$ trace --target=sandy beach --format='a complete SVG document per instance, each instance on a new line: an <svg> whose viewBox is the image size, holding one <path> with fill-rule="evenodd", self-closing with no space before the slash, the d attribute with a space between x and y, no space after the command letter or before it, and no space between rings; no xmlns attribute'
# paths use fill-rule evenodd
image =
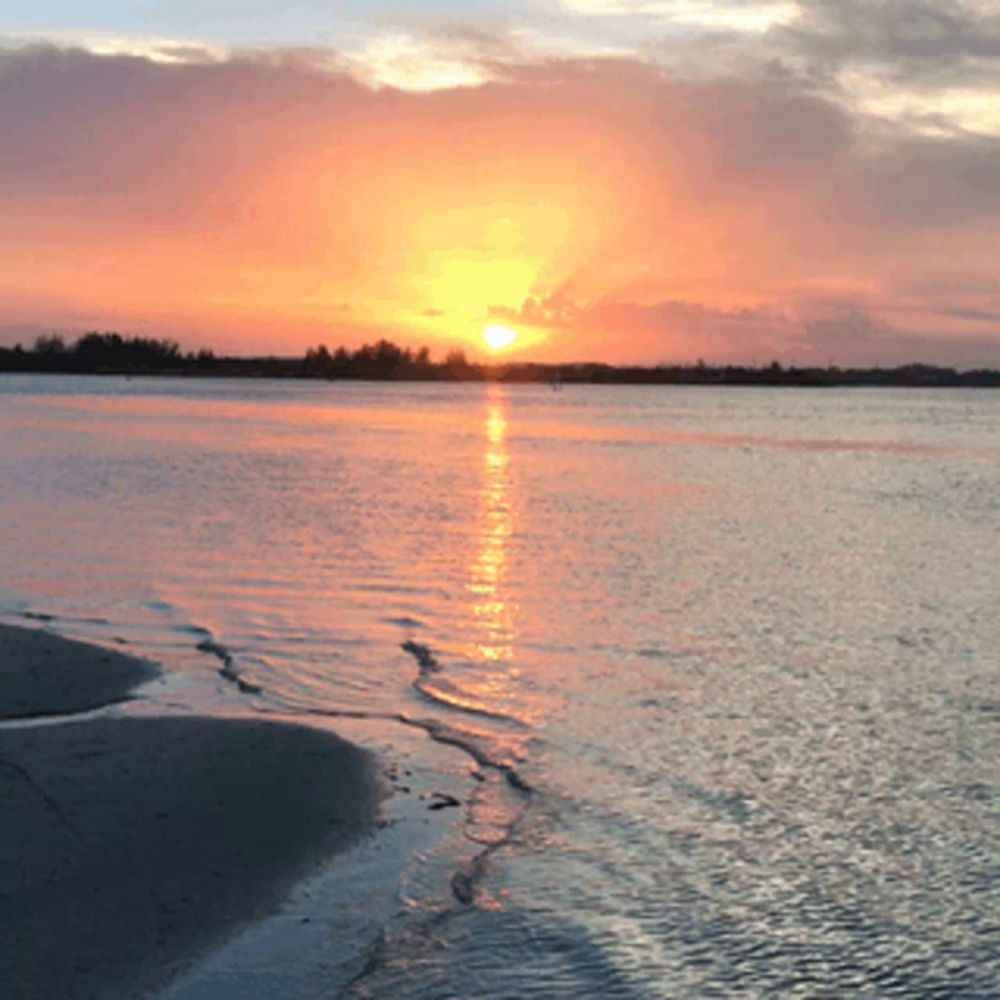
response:
<svg viewBox="0 0 1000 1000"><path fill-rule="evenodd" d="M7 997L125 997L146 994L242 926L271 912L298 879L373 828L380 792L372 755L330 734L283 723L198 717L115 718L0 728L0 995ZM137 684L155 675L155 668L143 661L38 631L2 626L0 630L0 711L5 719L69 713L120 700Z"/></svg>
<svg viewBox="0 0 1000 1000"><path fill-rule="evenodd" d="M134 688L158 675L160 669L150 662L110 650L85 645L43 630L0 626L0 719L27 718L81 712L124 700Z"/></svg>

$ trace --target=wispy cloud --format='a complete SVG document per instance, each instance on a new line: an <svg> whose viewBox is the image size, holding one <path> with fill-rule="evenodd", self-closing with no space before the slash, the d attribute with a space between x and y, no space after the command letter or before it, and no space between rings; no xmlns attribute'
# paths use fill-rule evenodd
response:
<svg viewBox="0 0 1000 1000"><path fill-rule="evenodd" d="M576 14L586 15L642 17L654 19L665 25L685 26L715 30L756 33L765 31L776 25L789 23L799 15L798 4L792 0L562 0L564 8Z"/></svg>
<svg viewBox="0 0 1000 1000"><path fill-rule="evenodd" d="M100 56L130 56L164 64L200 63L223 60L230 55L230 47L190 38L184 38L87 31L49 31L24 37L0 35L0 50L15 51L22 48L40 44L79 49Z"/></svg>
<svg viewBox="0 0 1000 1000"><path fill-rule="evenodd" d="M359 77L375 86L385 86L412 91L428 91L481 85L492 77L481 55L475 48L452 39L445 41L402 33L381 34L370 40L360 49L349 54L349 65Z"/></svg>

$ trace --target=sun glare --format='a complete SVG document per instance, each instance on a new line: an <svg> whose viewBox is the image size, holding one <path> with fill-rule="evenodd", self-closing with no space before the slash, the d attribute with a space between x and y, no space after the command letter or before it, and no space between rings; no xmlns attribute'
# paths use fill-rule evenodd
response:
<svg viewBox="0 0 1000 1000"><path fill-rule="evenodd" d="M509 327L497 324L492 324L485 327L482 332L482 338L491 350L496 351L502 350L510 346L514 342L517 337L517 333Z"/></svg>

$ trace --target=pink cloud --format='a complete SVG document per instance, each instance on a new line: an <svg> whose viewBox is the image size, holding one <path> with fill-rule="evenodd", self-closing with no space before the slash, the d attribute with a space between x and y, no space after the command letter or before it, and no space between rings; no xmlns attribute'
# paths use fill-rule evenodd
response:
<svg viewBox="0 0 1000 1000"><path fill-rule="evenodd" d="M496 81L477 87L421 93L369 89L316 53L283 53L177 65L38 47L0 54L0 131L13 139L0 146L0 257L7 287L0 291L0 327L62 325L66 317L114 316L122 327L142 326L230 349L292 351L321 339L351 343L378 332L427 340L448 309L426 297L424 278L434 261L450 256L488 259L493 246L531 262L535 276L524 301L482 304L548 333L537 353L613 360L808 355L812 359L905 361L919 348L927 358L996 361L997 320L961 276L983 273L1000 254L1000 141L980 136L925 137L876 131L787 75L694 81L674 78L637 59L507 61L490 67ZM826 316L812 315L805 303L842 302ZM426 325L408 327L409 312Z"/></svg>

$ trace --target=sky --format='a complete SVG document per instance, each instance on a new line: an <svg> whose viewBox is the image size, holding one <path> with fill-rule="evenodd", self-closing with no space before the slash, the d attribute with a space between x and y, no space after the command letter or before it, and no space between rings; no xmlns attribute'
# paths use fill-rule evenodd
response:
<svg viewBox="0 0 1000 1000"><path fill-rule="evenodd" d="M352 347L383 337L407 346L483 354L482 329L500 323L518 333L508 355L517 360L851 364L939 363L966 368L1000 363L1000 0L375 0L37 0L0 9L0 344L96 329L174 338L186 349L293 355L319 343Z"/></svg>

